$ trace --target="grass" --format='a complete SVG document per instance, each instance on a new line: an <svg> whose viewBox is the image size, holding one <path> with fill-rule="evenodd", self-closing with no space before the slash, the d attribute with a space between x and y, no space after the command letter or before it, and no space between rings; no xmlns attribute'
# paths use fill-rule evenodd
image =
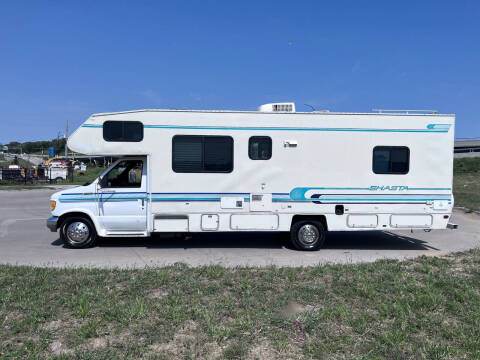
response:
<svg viewBox="0 0 480 360"><path fill-rule="evenodd" d="M480 358L480 249L444 258L424 257L409 261L378 261L371 264L331 265L303 268L242 268L228 269L217 266L190 268L181 264L164 268L139 270L55 269L9 266L0 266L0 358L117 359L216 359L331 359L409 359Z"/></svg>
<svg viewBox="0 0 480 360"><path fill-rule="evenodd" d="M476 157L474 158L460 158L454 159L454 173L456 174L467 173L476 173L480 172L480 157Z"/></svg>
<svg viewBox="0 0 480 360"><path fill-rule="evenodd" d="M88 166L86 172L82 173L82 174L75 172L73 178L73 182L70 178L64 181L62 181L58 184L71 185L83 185L88 182L90 182L96 179L105 169L106 168L100 167Z"/></svg>
<svg viewBox="0 0 480 360"><path fill-rule="evenodd" d="M465 158L455 159L454 164L454 174L453 189L455 204L455 206L462 206L472 210L480 210L480 157L476 158Z"/></svg>
<svg viewBox="0 0 480 360"><path fill-rule="evenodd" d="M105 169L106 168L100 167L92 167L88 166L86 172L82 175L74 174L74 177L73 182L66 181L65 184L73 184L82 185L86 183L86 182L90 182L96 179Z"/></svg>
<svg viewBox="0 0 480 360"><path fill-rule="evenodd" d="M465 174L458 174L454 176L454 194L455 206L462 206L472 210L480 210L480 173L467 173Z"/></svg>

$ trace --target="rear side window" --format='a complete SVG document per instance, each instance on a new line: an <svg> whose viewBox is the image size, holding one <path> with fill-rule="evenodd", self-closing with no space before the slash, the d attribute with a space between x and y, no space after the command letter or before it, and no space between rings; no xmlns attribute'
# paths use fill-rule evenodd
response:
<svg viewBox="0 0 480 360"><path fill-rule="evenodd" d="M267 136L254 136L249 138L249 158L253 160L267 160L271 158L272 154L272 139Z"/></svg>
<svg viewBox="0 0 480 360"><path fill-rule="evenodd" d="M226 136L208 136L186 135L175 135L172 141L172 170L178 173L230 173L233 169L233 138Z"/></svg>
<svg viewBox="0 0 480 360"><path fill-rule="evenodd" d="M139 142L143 140L143 135L144 130L142 122L132 121L106 121L103 125L103 137L105 141L112 142Z"/></svg>
<svg viewBox="0 0 480 360"><path fill-rule="evenodd" d="M409 171L409 158L410 152L408 147L394 146L376 146L373 151L373 172L376 174L407 174Z"/></svg>

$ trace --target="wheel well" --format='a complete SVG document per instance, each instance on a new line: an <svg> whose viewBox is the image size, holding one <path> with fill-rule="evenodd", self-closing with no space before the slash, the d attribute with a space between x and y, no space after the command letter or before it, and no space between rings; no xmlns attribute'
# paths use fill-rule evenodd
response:
<svg viewBox="0 0 480 360"><path fill-rule="evenodd" d="M60 216L57 222L57 228L59 228L66 218L77 216L78 217L82 217L86 218L91 221L91 222L95 228L95 225L90 216L85 213L81 212L68 212L70 213L66 213Z"/></svg>
<svg viewBox="0 0 480 360"><path fill-rule="evenodd" d="M328 230L327 221L325 216L323 215L293 215L291 226L295 223L299 221L309 220L313 220L318 221L325 227L325 230Z"/></svg>

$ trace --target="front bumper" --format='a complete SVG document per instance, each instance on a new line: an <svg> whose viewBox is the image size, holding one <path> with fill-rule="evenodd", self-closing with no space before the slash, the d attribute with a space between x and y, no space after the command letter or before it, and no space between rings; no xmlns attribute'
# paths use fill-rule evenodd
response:
<svg viewBox="0 0 480 360"><path fill-rule="evenodd" d="M57 230L58 217L54 216L49 218L48 218L46 222L47 227L53 232L56 232Z"/></svg>

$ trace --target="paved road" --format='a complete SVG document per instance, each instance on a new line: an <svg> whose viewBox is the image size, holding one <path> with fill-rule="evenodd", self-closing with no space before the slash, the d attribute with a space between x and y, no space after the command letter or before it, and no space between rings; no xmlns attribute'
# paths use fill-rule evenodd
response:
<svg viewBox="0 0 480 360"><path fill-rule="evenodd" d="M34 190L12 191L0 190L0 263L43 266L143 267L166 265L181 262L194 266L209 264L219 264L227 266L262 266L274 264L280 266L304 266L322 263L345 263L368 262L386 258L393 259L403 259L423 255L432 256L461 251L480 246L480 216L461 212L454 212L453 221L459 224L459 230L433 231L429 233L421 231L396 233L380 232L340 232L328 234L325 247L317 252L300 252L284 247L285 235L262 233L208 234L198 234L187 240L164 235L159 235L145 239L104 239L94 248L80 250L64 248L56 233L49 232L44 223L49 214L49 197L56 190Z"/></svg>

